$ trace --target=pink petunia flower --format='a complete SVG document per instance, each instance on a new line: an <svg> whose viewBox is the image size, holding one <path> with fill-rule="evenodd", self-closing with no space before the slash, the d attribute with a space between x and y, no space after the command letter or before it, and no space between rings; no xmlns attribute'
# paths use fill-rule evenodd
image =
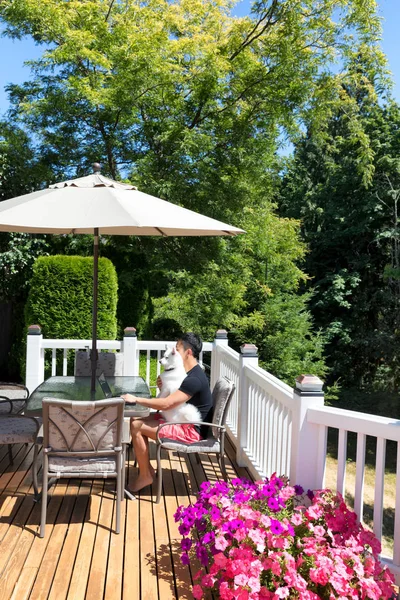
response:
<svg viewBox="0 0 400 600"><path fill-rule="evenodd" d="M223 535L219 536L215 539L215 546L217 550L219 550L224 551L229 545L229 543Z"/></svg>
<svg viewBox="0 0 400 600"><path fill-rule="evenodd" d="M193 597L197 600L201 600L204 596L202 588L198 585L194 585L192 591Z"/></svg>

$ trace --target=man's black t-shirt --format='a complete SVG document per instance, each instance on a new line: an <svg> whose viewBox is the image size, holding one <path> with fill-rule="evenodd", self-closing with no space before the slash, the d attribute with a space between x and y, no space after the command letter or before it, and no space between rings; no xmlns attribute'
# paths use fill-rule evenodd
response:
<svg viewBox="0 0 400 600"><path fill-rule="evenodd" d="M210 422L212 418L213 408L212 397L208 381L206 375L200 366L198 364L188 372L179 389L179 390L191 396L188 402L194 405L200 412L202 420L206 422ZM208 426L195 426L203 439L207 437L208 431Z"/></svg>

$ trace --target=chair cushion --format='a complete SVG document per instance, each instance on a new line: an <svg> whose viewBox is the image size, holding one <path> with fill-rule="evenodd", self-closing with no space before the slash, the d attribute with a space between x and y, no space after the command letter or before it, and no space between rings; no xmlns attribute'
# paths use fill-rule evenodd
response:
<svg viewBox="0 0 400 600"><path fill-rule="evenodd" d="M0 397L0 415L11 414L18 414L22 412L26 405L26 399L15 399L5 400Z"/></svg>
<svg viewBox="0 0 400 600"><path fill-rule="evenodd" d="M0 444L29 443L34 442L36 438L38 429L33 419L27 418L14 417L10 416L11 417L0 418Z"/></svg>
<svg viewBox="0 0 400 600"><path fill-rule="evenodd" d="M212 436L208 438L194 443L188 444L183 443L185 442L178 442L175 440L171 440L167 438L162 438L161 443L162 447L169 450L178 451L184 453L195 453L199 452L210 453L220 452L220 444L218 440Z"/></svg>
<svg viewBox="0 0 400 600"><path fill-rule="evenodd" d="M116 459L111 457L97 458L67 458L55 456L49 458L49 463L48 470L52 473L79 473L92 474L95 476L101 476L102 474L109 475L112 473L116 474Z"/></svg>
<svg viewBox="0 0 400 600"><path fill-rule="evenodd" d="M212 393L213 403L214 408L213 413L212 423L219 425L223 425L222 421L227 404L230 399L232 392L233 387L233 383L225 378L221 376L216 382ZM218 428L211 427L211 432L214 437L218 437L219 433Z"/></svg>

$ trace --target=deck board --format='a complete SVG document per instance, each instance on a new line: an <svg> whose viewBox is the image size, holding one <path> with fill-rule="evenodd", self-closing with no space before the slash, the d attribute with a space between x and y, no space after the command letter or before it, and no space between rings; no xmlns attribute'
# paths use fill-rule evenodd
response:
<svg viewBox="0 0 400 600"><path fill-rule="evenodd" d="M214 482L222 477L218 463L214 456L202 455L198 464L195 457L164 451L162 455L163 473L163 493L160 504L156 505L156 483L143 490L134 501L124 500L121 509L121 534L115 534L115 498L113 481L101 481L61 480L50 489L45 538L39 539L40 505L33 502L33 494L31 468L33 457L33 447L21 445L13 448L13 464L10 464L6 446L0 447L0 596L2 600L192 600L191 588L193 576L200 566L195 562L189 567L182 566L180 559L180 535L173 516L178 506L196 501L196 494L202 482L207 480ZM248 472L236 465L233 447L228 442L226 462L228 477L249 476ZM129 481L136 476L137 471L130 457L127 471ZM152 444L152 462L155 467L155 452Z"/></svg>

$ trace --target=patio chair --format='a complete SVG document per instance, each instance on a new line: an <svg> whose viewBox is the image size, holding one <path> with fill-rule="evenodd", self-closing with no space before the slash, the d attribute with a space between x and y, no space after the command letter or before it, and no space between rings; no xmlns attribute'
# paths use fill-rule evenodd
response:
<svg viewBox="0 0 400 600"><path fill-rule="evenodd" d="M28 388L21 384L10 382L0 382L0 445L8 445L8 451L10 463L14 462L12 451L13 444L24 444L35 443L37 435L40 425L40 421L33 417L29 417L22 414L25 408L29 394ZM36 474L34 474L33 483L35 496L38 492ZM34 461L37 459L38 448L35 444L34 451Z"/></svg>
<svg viewBox="0 0 400 600"><path fill-rule="evenodd" d="M196 454L199 462L199 453L214 454L218 455L218 461L225 481L227 477L224 458L225 450L224 444L225 440L225 424L228 410L235 388L235 384L228 379L222 376L216 383L212 393L214 409L212 423L196 423L199 425L209 425L209 433L207 438L194 443L188 444L162 437L162 429L167 423L162 424L158 427L156 440L157 448L157 471L158 483L156 504L160 501L162 489L162 477L161 454L162 449L175 451L186 454Z"/></svg>
<svg viewBox="0 0 400 600"><path fill-rule="evenodd" d="M123 353L119 352L118 353L112 352L99 352L96 370L96 376L99 376L103 371L105 376L123 376ZM76 351L75 355L74 376L91 376L91 367L90 352L84 351Z"/></svg>
<svg viewBox="0 0 400 600"><path fill-rule="evenodd" d="M91 479L116 478L116 533L120 533L120 518L121 502L124 496L123 490L124 484L126 443L129 439L128 423L124 427L124 401L121 397L93 402L86 402L43 398L43 475L41 520L39 537L44 537L45 531L49 478L87 478Z"/></svg>

